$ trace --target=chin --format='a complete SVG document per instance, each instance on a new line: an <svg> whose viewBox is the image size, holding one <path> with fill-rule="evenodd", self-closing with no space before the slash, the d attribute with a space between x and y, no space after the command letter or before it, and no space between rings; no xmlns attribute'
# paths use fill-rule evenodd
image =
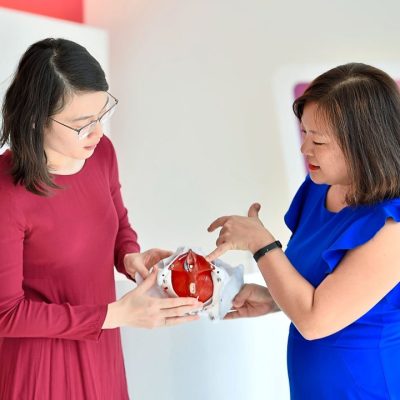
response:
<svg viewBox="0 0 400 400"><path fill-rule="evenodd" d="M95 149L90 150L86 149L82 149L82 151L77 159L78 158L82 160L85 160L91 157L94 153Z"/></svg>
<svg viewBox="0 0 400 400"><path fill-rule="evenodd" d="M311 172L309 174L311 180L316 184L329 184L323 177L319 176L317 176Z"/></svg>

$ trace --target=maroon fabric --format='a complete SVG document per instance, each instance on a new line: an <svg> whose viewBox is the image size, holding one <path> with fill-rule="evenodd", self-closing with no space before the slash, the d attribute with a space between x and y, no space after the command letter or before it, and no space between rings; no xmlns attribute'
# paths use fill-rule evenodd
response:
<svg viewBox="0 0 400 400"><path fill-rule="evenodd" d="M120 192L117 163L113 146L108 138L103 136L92 157L88 159L80 172L67 176L55 175L55 182L64 188L47 197L34 195L21 186L14 186L10 174L11 152L7 151L0 159L0 399L14 400L27 399L53 400L64 399L93 399L122 400L128 397L119 329L101 331L105 317L108 303L115 301L114 263L120 272L125 272L122 262L123 256L128 252L138 252L137 236L130 226Z"/></svg>

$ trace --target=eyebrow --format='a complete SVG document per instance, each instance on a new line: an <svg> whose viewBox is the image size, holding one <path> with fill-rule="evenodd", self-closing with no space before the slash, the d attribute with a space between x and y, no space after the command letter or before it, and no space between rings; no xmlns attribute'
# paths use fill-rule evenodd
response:
<svg viewBox="0 0 400 400"><path fill-rule="evenodd" d="M308 130L308 132L319 135L323 135L323 134L317 131L312 130ZM301 129L306 130L303 124L301 122L300 127Z"/></svg>
<svg viewBox="0 0 400 400"><path fill-rule="evenodd" d="M89 115L91 116L84 116L80 117L70 120L70 122L76 122L86 120L95 116L93 115ZM100 111L100 112L103 111L109 102L110 98L110 96L108 96L105 104Z"/></svg>

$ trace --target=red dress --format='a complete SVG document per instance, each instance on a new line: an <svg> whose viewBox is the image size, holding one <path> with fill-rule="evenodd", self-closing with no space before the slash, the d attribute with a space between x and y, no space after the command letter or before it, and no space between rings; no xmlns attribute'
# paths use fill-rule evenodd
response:
<svg viewBox="0 0 400 400"><path fill-rule="evenodd" d="M49 198L31 194L22 185L14 186L10 173L11 151L6 151L0 158L0 399L5 400L81 400L128 400L128 394L119 329L101 330L106 315L107 304L116 300L113 266L124 273L123 256L127 253L139 251L136 234L130 226L120 192L117 163L114 149L109 139L104 135L91 158L87 159L82 170L76 174L64 176L56 175L54 181L64 189L55 190Z"/></svg>

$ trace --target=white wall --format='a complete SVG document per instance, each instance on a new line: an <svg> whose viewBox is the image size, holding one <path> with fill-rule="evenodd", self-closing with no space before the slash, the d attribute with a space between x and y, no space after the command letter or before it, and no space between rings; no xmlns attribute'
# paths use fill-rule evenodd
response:
<svg viewBox="0 0 400 400"><path fill-rule="evenodd" d="M121 101L113 123L113 139L118 151L125 200L144 249L159 246L174 249L182 244L192 244L211 251L216 236L206 233L207 225L220 214L245 213L252 200L263 203L261 216L267 227L285 244L290 236L281 219L304 172L298 150L296 123L291 111L292 85L299 80L308 80L326 69L345 62L357 61L389 66L394 77L400 77L398 44L400 3L395 0L380 2L373 0L300 1L230 0L86 0L86 22L105 29L110 33L110 64L112 91ZM178 400L189 398L257 400L268 398L276 400L289 398L284 367L287 320L279 315L255 320L221 324L207 328L201 323L164 331L123 331L128 375L134 398ZM202 348L214 349L213 334L221 344L224 337L228 347L224 353L197 350L195 346L187 348L185 357L174 351L180 344L197 343L203 328L208 341ZM249 271L255 268L248 256L233 253L223 258L230 263L246 262ZM212 384L206 395L198 386L197 381ZM215 376L203 371L214 367ZM182 387L174 386L180 380ZM222 353L227 361L221 362Z"/></svg>

